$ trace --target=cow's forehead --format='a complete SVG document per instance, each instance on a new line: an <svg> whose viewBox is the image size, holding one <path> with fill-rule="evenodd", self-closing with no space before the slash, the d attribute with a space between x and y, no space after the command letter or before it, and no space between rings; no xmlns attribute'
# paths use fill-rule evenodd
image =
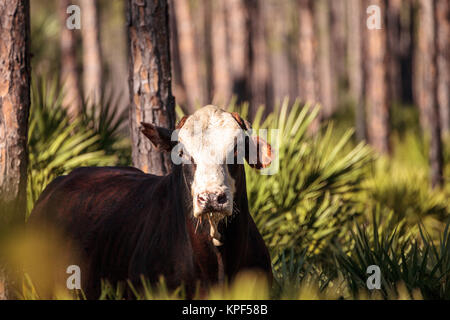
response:
<svg viewBox="0 0 450 320"><path fill-rule="evenodd" d="M239 134L241 129L239 125L229 112L227 112L215 106L209 105L198 110L188 118L179 132L178 139L193 156L212 151L210 150L227 149L234 145L235 139Z"/></svg>

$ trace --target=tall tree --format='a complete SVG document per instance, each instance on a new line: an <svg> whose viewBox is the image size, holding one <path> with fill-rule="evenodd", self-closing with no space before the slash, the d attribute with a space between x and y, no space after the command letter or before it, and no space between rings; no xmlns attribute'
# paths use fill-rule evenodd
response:
<svg viewBox="0 0 450 320"><path fill-rule="evenodd" d="M400 18L402 6L402 0L391 0L386 2L387 6L386 13L387 46L389 51L388 60L388 66L387 71L389 95L392 100L399 101L402 96L402 87L400 63L401 47L402 43L401 38L401 23Z"/></svg>
<svg viewBox="0 0 450 320"><path fill-rule="evenodd" d="M29 53L30 43L29 0L10 1L6 0L0 0L0 91L0 234L4 234L3 228L14 222L24 221L26 208L27 160L27 137L30 100L30 60ZM8 287L8 281L2 260L0 262L0 300L8 298L10 294Z"/></svg>
<svg viewBox="0 0 450 320"><path fill-rule="evenodd" d="M94 104L97 105L101 97L103 83L102 76L102 53L100 39L100 32L98 12L98 0L81 0L82 20L82 27L83 61L83 77L84 93L85 99Z"/></svg>
<svg viewBox="0 0 450 320"><path fill-rule="evenodd" d="M213 101L220 105L225 105L230 99L232 92L232 83L231 70L228 52L229 52L229 43L227 37L227 9L224 1L214 1L212 7L213 14L214 18L212 20L212 39L211 43L212 47L212 58L213 90Z"/></svg>
<svg viewBox="0 0 450 320"><path fill-rule="evenodd" d="M206 102L210 103L213 98L213 67L212 36L212 28L211 28L213 17L212 13L213 7L213 0L207 0L202 2L201 11L202 15L202 39L204 55L204 86L204 97Z"/></svg>
<svg viewBox="0 0 450 320"><path fill-rule="evenodd" d="M62 104L67 110L69 117L72 119L79 115L82 107L82 99L80 83L80 78L77 64L76 51L76 37L77 31L68 29L66 24L68 16L67 9L71 4L70 0L60 0L58 10L61 28L60 35L61 61L61 80L64 87L64 95Z"/></svg>
<svg viewBox="0 0 450 320"><path fill-rule="evenodd" d="M346 71L347 71L345 63L346 49L346 35L347 37L346 28L346 8L345 8L347 0L328 0L330 8L330 23L331 43L333 55L333 78L334 80L332 84L334 88L337 97L341 91L340 89L345 81L347 76Z"/></svg>
<svg viewBox="0 0 450 320"><path fill-rule="evenodd" d="M146 172L160 175L169 174L172 165L170 155L159 152L139 130L141 121L150 123L173 130L175 121L175 100L172 94L171 83L170 38L167 0L127 0L128 47L129 51L129 81L130 103L130 126L132 142L132 157L134 166Z"/></svg>
<svg viewBox="0 0 450 320"><path fill-rule="evenodd" d="M330 16L329 7L329 2L326 0L315 1L315 18L317 31L318 45L318 74L319 92L320 102L323 109L322 113L324 118L328 118L334 113L336 100L334 94L333 77L331 59L331 43L329 17Z"/></svg>
<svg viewBox="0 0 450 320"><path fill-rule="evenodd" d="M177 27L177 32L179 53L182 81L187 93L188 110L194 111L196 104L203 104L205 101L199 74L199 60L195 45L195 36L193 28L193 23L188 0L173 0L173 6Z"/></svg>
<svg viewBox="0 0 450 320"><path fill-rule="evenodd" d="M377 5L380 9L380 16L374 15L373 19L380 19L381 25L381 29L373 29L363 28L366 30L364 47L365 51L365 103L367 119L367 130L369 143L380 153L387 153L390 151L389 138L389 122L388 89L386 83L387 77L386 72L387 56L386 31L384 23L385 5L384 0L370 0L365 2L367 8L370 5Z"/></svg>
<svg viewBox="0 0 450 320"><path fill-rule="evenodd" d="M249 24L247 7L245 1L246 0L228 0L224 1L228 15L227 16L227 36L229 47L229 58L232 81L232 92L236 97L238 103L249 99L249 74L250 70L249 53Z"/></svg>
<svg viewBox="0 0 450 320"><path fill-rule="evenodd" d="M177 97L177 102L186 113L190 112L185 108L188 104L187 99L187 95L186 90L183 83L181 66L179 45L178 36L178 30L175 15L174 0L170 0L169 3L169 26L171 34L170 41L170 46L172 69L172 83L174 95Z"/></svg>
<svg viewBox="0 0 450 320"><path fill-rule="evenodd" d="M450 40L450 4L448 0L437 0L435 9L436 13L437 33L436 37L437 41L437 68L438 72L437 97L441 122L440 122L443 135L450 135Z"/></svg>
<svg viewBox="0 0 450 320"><path fill-rule="evenodd" d="M298 70L299 76L299 84L300 98L306 102L316 103L317 99L318 91L316 86L317 82L316 67L316 60L317 52L315 44L316 40L314 31L313 8L313 1L309 0L299 0L298 4L299 4L299 62ZM310 128L311 132L317 131L320 120L318 116Z"/></svg>
<svg viewBox="0 0 450 320"><path fill-rule="evenodd" d="M442 186L443 182L443 167L441 134L440 129L439 112L437 98L437 83L436 48L437 48L435 20L435 9L434 2L427 0L419 0L419 20L417 48L417 66L420 70L420 74L424 77L421 78L420 91L418 95L419 99L419 106L421 117L425 120L422 122L425 134L429 141L429 152L430 174L431 183L433 187Z"/></svg>
<svg viewBox="0 0 450 320"><path fill-rule="evenodd" d="M357 139L361 141L366 139L366 126L365 113L363 99L363 82L364 78L363 74L362 57L362 28L365 27L362 22L362 8L360 0L349 0L346 2L347 10L347 60L348 70L349 90L351 98L355 106L355 123Z"/></svg>
<svg viewBox="0 0 450 320"><path fill-rule="evenodd" d="M251 94L252 108L253 112L261 105L267 105L270 93L269 92L269 61L267 49L267 37L265 9L265 3L257 0L249 0L248 3L250 23L251 53Z"/></svg>
<svg viewBox="0 0 450 320"><path fill-rule="evenodd" d="M286 2L271 1L267 6L271 16L269 37L270 49L271 80L271 85L273 89L274 102L278 103L285 98L290 96L290 81L289 74L290 68L288 52L288 25L286 22L287 13Z"/></svg>

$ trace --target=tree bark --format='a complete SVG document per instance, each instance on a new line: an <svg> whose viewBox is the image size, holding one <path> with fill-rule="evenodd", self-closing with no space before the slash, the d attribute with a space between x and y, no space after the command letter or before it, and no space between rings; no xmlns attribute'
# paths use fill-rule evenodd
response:
<svg viewBox="0 0 450 320"><path fill-rule="evenodd" d="M103 84L102 73L102 55L100 39L100 32L98 14L98 0L81 0L82 20L82 27L83 61L83 74L84 94L85 100L86 100L95 105L99 104L101 96Z"/></svg>
<svg viewBox="0 0 450 320"><path fill-rule="evenodd" d="M365 42L365 60L366 64L365 77L365 101L367 120L368 141L378 152L386 154L390 152L389 135L389 118L388 95L386 82L387 78L386 71L387 56L386 39L386 31L383 16L385 12L384 0L378 0L376 1L366 1L366 7L370 4L378 5L381 9L382 21L381 29L374 29L370 30L366 27Z"/></svg>
<svg viewBox="0 0 450 320"><path fill-rule="evenodd" d="M437 33L436 40L437 38L437 68L438 72L437 85L437 101L439 106L440 122L443 136L447 136L450 135L450 39L450 4L448 0L437 0L435 9L436 13Z"/></svg>
<svg viewBox="0 0 450 320"><path fill-rule="evenodd" d="M320 102L322 106L322 113L324 118L329 118L333 113L335 109L336 98L334 94L333 82L334 76L333 78L331 59L331 43L329 17L330 14L329 9L329 0L315 0L315 15L318 43L318 77Z"/></svg>
<svg viewBox="0 0 450 320"><path fill-rule="evenodd" d="M402 6L402 0L390 0L386 2L387 6L386 13L387 14L386 21L387 46L389 51L387 72L389 88L389 95L393 101L399 101L402 96L402 82L400 65L401 43L401 26L400 17Z"/></svg>
<svg viewBox="0 0 450 320"><path fill-rule="evenodd" d="M182 81L187 93L188 110L193 111L195 110L195 106L204 104L204 95L199 74L199 60L195 45L195 36L193 28L193 23L188 0L173 0L173 6L177 27L177 31Z"/></svg>
<svg viewBox="0 0 450 320"><path fill-rule="evenodd" d="M355 116L356 136L359 141L366 140L366 126L365 113L363 99L363 83L364 79L362 61L362 37L361 30L365 27L362 22L362 8L360 0L349 0L346 2L347 8L347 21L348 25L347 38L347 62L348 68L349 90L351 98L355 106Z"/></svg>
<svg viewBox="0 0 450 320"><path fill-rule="evenodd" d="M313 104L317 102L318 91L316 86L317 82L316 67L316 58L317 54L315 34L314 31L313 8L313 1L309 0L299 0L299 64L298 68L299 76L299 87L300 97L303 101L312 103ZM310 132L313 133L318 130L321 116L319 115L310 126Z"/></svg>
<svg viewBox="0 0 450 320"><path fill-rule="evenodd" d="M170 44L172 69L172 83L174 95L177 97L177 102L182 109L186 113L190 113L186 108L187 104L188 106L186 89L185 89L182 78L182 74L180 58L180 54L178 37L178 33L176 20L174 12L174 0L169 0L169 23L171 36L170 40Z"/></svg>
<svg viewBox="0 0 450 320"><path fill-rule="evenodd" d="M29 0L12 1L0 0L0 92L0 234L3 235L13 223L20 223L24 221L26 208L27 162L27 137L30 100L30 60L29 53L30 43ZM9 291L11 283L7 276L3 259L0 256L0 299L6 299L12 295Z"/></svg>
<svg viewBox="0 0 450 320"><path fill-rule="evenodd" d="M420 74L422 75L419 96L419 107L421 116L425 121L423 122L425 135L429 140L429 152L430 174L431 185L435 187L443 185L443 169L442 148L440 127L438 103L437 100L437 81L436 50L437 46L436 35L436 24L434 12L435 7L433 2L428 0L419 0L419 16L417 64L420 69Z"/></svg>
<svg viewBox="0 0 450 320"><path fill-rule="evenodd" d="M330 23L331 43L333 55L332 63L334 80L333 84L337 99L340 95L347 76L347 71L345 63L346 49L346 9L345 7L347 0L328 0L330 8Z"/></svg>
<svg viewBox="0 0 450 320"><path fill-rule="evenodd" d="M201 11L202 9L202 39L205 63L204 64L204 78L206 81L204 89L204 98L207 103L211 103L213 96L213 63L212 40L212 27L211 29L213 18L212 13L213 5L212 0L206 0L202 2Z"/></svg>
<svg viewBox="0 0 450 320"><path fill-rule="evenodd" d="M227 37L227 10L224 1L213 1L213 7L212 34L212 58L213 62L212 66L213 80L213 99L214 103L224 106L229 102L232 92L232 81L230 64L229 59L229 45Z"/></svg>
<svg viewBox="0 0 450 320"><path fill-rule="evenodd" d="M288 32L286 20L286 3L278 2L272 2L270 5L269 10L272 21L271 20L270 37L270 56L271 66L272 82L274 101L275 105L283 101L282 100L290 96L289 60L288 51L288 45L287 40L288 36Z"/></svg>
<svg viewBox="0 0 450 320"><path fill-rule="evenodd" d="M130 126L132 142L132 153L133 165L148 173L164 175L169 173L172 165L170 154L159 152L139 130L141 122L152 123L166 128L173 129L175 120L175 101L172 94L171 85L170 38L167 0L152 1L148 0L127 0L127 9L128 42L129 54L129 79L130 101Z"/></svg>
<svg viewBox="0 0 450 320"><path fill-rule="evenodd" d="M269 98L269 71L267 47L267 32L265 23L266 19L264 7L265 3L255 0L249 0L248 4L250 20L251 58L251 101L252 103L251 108L253 115L259 106L264 105L266 106Z"/></svg>
<svg viewBox="0 0 450 320"><path fill-rule="evenodd" d="M60 38L61 56L61 81L64 88L64 94L62 104L66 109L69 116L72 120L80 114L82 106L82 99L79 73L77 65L76 50L76 30L69 30L66 26L66 21L69 16L66 11L71 4L70 0L60 0L58 10L61 28Z"/></svg>
<svg viewBox="0 0 450 320"><path fill-rule="evenodd" d="M227 37L229 45L229 58L232 81L232 91L236 98L238 104L249 99L249 75L250 69L249 52L249 25L247 8L244 0L229 0L224 1L227 13Z"/></svg>

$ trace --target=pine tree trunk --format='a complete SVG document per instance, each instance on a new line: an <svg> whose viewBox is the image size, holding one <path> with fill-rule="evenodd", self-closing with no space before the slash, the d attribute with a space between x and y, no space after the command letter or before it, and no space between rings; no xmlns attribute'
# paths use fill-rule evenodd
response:
<svg viewBox="0 0 450 320"><path fill-rule="evenodd" d="M387 5L387 19L386 29L388 51L389 49L387 75L388 73L389 95L393 101L399 101L402 96L402 86L400 65L401 39L401 28L400 17L402 6L402 0L390 0L386 1Z"/></svg>
<svg viewBox="0 0 450 320"><path fill-rule="evenodd" d="M238 104L249 99L249 81L248 81L250 69L249 52L249 25L247 8L245 4L245 0L229 0L224 1L228 15L227 16L227 37L229 45L229 58L232 81L232 91L236 98Z"/></svg>
<svg viewBox="0 0 450 320"><path fill-rule="evenodd" d="M82 26L81 30L82 34L83 54L83 74L84 96L87 101L96 105L100 102L103 84L102 75L102 58L100 38L100 31L98 13L98 0L81 0L82 22Z"/></svg>
<svg viewBox="0 0 450 320"><path fill-rule="evenodd" d="M347 72L345 61L346 51L346 9L345 7L347 0L328 0L330 8L330 13L331 19L330 23L331 43L333 55L333 60L332 68L333 66L334 84L337 98L339 98L340 93L347 76L346 72Z"/></svg>
<svg viewBox="0 0 450 320"><path fill-rule="evenodd" d="M171 161L170 154L159 152L139 130L141 121L168 128L173 130L175 119L175 101L172 94L171 85L170 38L167 0L152 1L148 0L127 0L127 7L128 44L129 52L129 79L130 101L130 126L132 142L132 153L133 165L145 172L160 175L168 174L171 169Z"/></svg>
<svg viewBox="0 0 450 320"><path fill-rule="evenodd" d="M384 0L378 0L376 1L366 1L367 6L370 4L378 5L381 9L382 21L381 29L371 29L365 28L365 62L366 66L365 75L365 108L366 106L368 142L380 153L389 153L390 149L389 140L389 118L388 95L386 82L387 78L386 71L387 56L386 41L386 28L384 22L383 15L385 12Z"/></svg>
<svg viewBox="0 0 450 320"><path fill-rule="evenodd" d="M199 60L195 45L195 36L193 28L193 23L188 0L176 0L172 2L177 26L177 30L179 53L182 81L187 93L188 110L194 111L196 106L204 104L204 96L201 84L201 80L199 74Z"/></svg>
<svg viewBox="0 0 450 320"><path fill-rule="evenodd" d="M288 32L286 20L287 16L286 11L286 3L278 2L274 2L270 4L269 10L271 18L270 39L270 49L271 75L274 99L274 103L278 104L284 99L290 96L289 60L288 51L288 45L287 40L288 36Z"/></svg>
<svg viewBox="0 0 450 320"><path fill-rule="evenodd" d="M314 104L317 102L317 97L318 91L316 86L317 82L316 67L316 61L317 52L315 44L316 40L314 31L313 8L313 1L309 0L299 0L299 64L298 68L299 76L299 87L300 97L302 101ZM313 133L318 130L320 121L320 116L315 119L315 120L310 127L310 132Z"/></svg>
<svg viewBox="0 0 450 320"><path fill-rule="evenodd" d="M213 2L212 37L211 43L212 45L212 62L213 84L213 102L221 106L225 106L230 100L232 93L232 82L229 52L229 45L227 37L227 10L224 1L217 0Z"/></svg>
<svg viewBox="0 0 450 320"><path fill-rule="evenodd" d="M204 50L204 80L205 78L204 85L205 85L204 90L205 90L204 95L205 100L207 103L211 103L213 98L213 63L212 40L212 22L213 18L212 13L213 5L212 0L204 0L201 7L202 13L202 39Z"/></svg>
<svg viewBox="0 0 450 320"><path fill-rule="evenodd" d="M251 91L252 111L255 112L260 105L267 105L269 93L269 76L268 55L267 50L265 16L264 3L256 0L248 1L249 5L249 13L251 26L250 28L251 48L252 52L251 57Z"/></svg>
<svg viewBox="0 0 450 320"><path fill-rule="evenodd" d="M437 46L436 35L436 24L434 12L435 7L432 1L426 0L419 0L419 15L417 64L421 71L422 78L420 86L421 91L419 94L419 105L421 116L425 121L423 122L425 135L429 140L430 181L433 187L442 186L443 182L443 167L441 134L440 129L439 112L437 98L437 81L436 50Z"/></svg>
<svg viewBox="0 0 450 320"><path fill-rule="evenodd" d="M4 234L13 223L20 223L24 221L26 208L27 162L27 137L30 100L30 59L29 55L30 37L30 24L29 0L14 1L0 0L0 92L0 234ZM12 297L9 288L13 285L12 279L7 276L3 259L0 256L0 300Z"/></svg>
<svg viewBox="0 0 450 320"><path fill-rule="evenodd" d="M347 8L348 25L347 40L347 61L348 69L349 89L351 97L355 106L355 117L356 135L358 140L361 141L366 139L366 126L365 113L363 99L363 83L364 79L362 61L362 35L361 30L365 27L362 22L362 8L360 0L349 0L346 2Z"/></svg>
<svg viewBox="0 0 450 320"><path fill-rule="evenodd" d="M186 107L188 104L187 99L187 95L186 90L183 83L181 66L177 25L175 16L174 1L176 0L169 0L169 24L171 36L170 41L170 46L172 69L172 83L174 95L177 97L177 102L181 108L185 113L189 113L189 111Z"/></svg>
<svg viewBox="0 0 450 320"><path fill-rule="evenodd" d="M447 136L450 135L450 4L448 0L436 0L436 9L437 37L436 35L437 43L437 68L438 72L437 95L437 99L439 107L440 118L440 122L443 136Z"/></svg>
<svg viewBox="0 0 450 320"><path fill-rule="evenodd" d="M329 9L329 0L315 0L315 15L318 43L318 77L320 102L322 106L322 113L324 118L328 118L334 113L336 100L334 95L332 67L331 60L331 43L329 17L330 14Z"/></svg>
<svg viewBox="0 0 450 320"><path fill-rule="evenodd" d="M59 0L59 15L61 30L60 36L61 58L61 79L64 90L64 95L62 104L66 108L68 115L72 120L80 114L82 106L82 99L79 74L77 65L76 50L76 34L77 30L69 30L66 25L66 21L69 16L66 11L71 4L70 0Z"/></svg>

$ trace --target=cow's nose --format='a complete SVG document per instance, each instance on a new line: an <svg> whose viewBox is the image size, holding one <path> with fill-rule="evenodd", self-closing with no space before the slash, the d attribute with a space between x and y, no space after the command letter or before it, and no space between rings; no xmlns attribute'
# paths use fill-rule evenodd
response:
<svg viewBox="0 0 450 320"><path fill-rule="evenodd" d="M228 201L227 196L225 193L216 193L206 192L198 195L197 198L198 204L204 209L213 209L211 210L217 209Z"/></svg>

